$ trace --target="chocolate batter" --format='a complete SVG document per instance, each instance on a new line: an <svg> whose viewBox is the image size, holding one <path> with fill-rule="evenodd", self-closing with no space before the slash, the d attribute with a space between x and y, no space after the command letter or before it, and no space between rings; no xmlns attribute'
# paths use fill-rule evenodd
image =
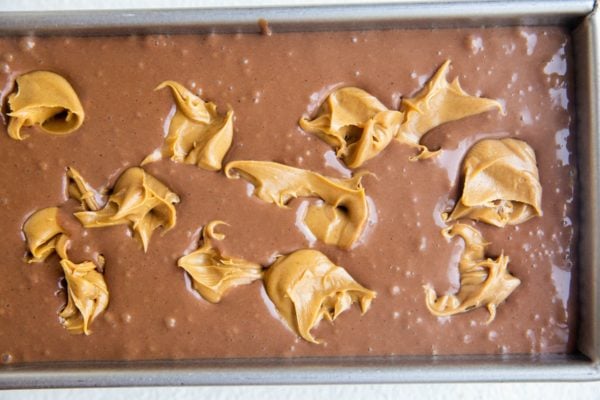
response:
<svg viewBox="0 0 600 400"><path fill-rule="evenodd" d="M61 360L166 359L220 357L521 353L563 353L573 351L576 334L575 252L576 218L572 68L568 32L555 27L516 28L297 33L258 35L0 38L0 74L3 101L13 90L16 76L34 70L49 70L64 76L76 90L86 114L83 125L70 135L52 136L34 127L22 129L31 137L19 142L0 131L0 255L0 359L2 363ZM228 180L224 174L165 159L143 167L179 196L176 226L164 235L153 235L146 254L124 225L100 229L84 229L72 215L81 205L66 196L66 168L75 167L96 189L109 188L126 168L136 166L163 143L174 104L169 93L152 91L163 80L176 80L223 110L235 110L233 145L224 160L269 160L329 175L348 178L349 174L326 143L298 128L299 117L312 117L328 93L341 86L357 86L378 97L389 109L397 109L401 97L412 96L447 58L453 61L449 78L458 77L466 92L498 100L505 105L506 115L490 112L444 125L430 132L424 140L428 147L444 149L436 158L410 162L414 149L394 141L380 154L362 166L373 173L362 179L372 208L370 224L361 242L350 251L308 240L296 223L296 214L307 199L294 200L286 210L253 198L244 180ZM463 244L458 238L448 242L441 234L443 212L451 211L460 194L460 162L471 145L482 138L510 137L526 140L536 153L542 188L542 216L505 229L471 222L490 243L490 255L508 254L510 270L522 283L498 309L495 320L488 325L485 308L450 317L438 318L427 311L422 285L429 284L440 294L458 291L458 262ZM176 259L197 248L200 227L216 219L231 224L220 228L228 238L216 244L226 253L269 266L277 255L313 246L342 267L360 284L378 293L367 313L362 316L356 306L339 316L333 325L324 320L312 333L325 343L317 345L298 339L279 319L260 281L230 290L218 305L197 296ZM56 254L41 263L27 264L22 225L35 210L63 204L60 221L74 241L70 256L76 263L105 256L104 276L111 295L108 309L93 322L91 335L72 335L59 324L57 312L66 304L65 284Z"/></svg>

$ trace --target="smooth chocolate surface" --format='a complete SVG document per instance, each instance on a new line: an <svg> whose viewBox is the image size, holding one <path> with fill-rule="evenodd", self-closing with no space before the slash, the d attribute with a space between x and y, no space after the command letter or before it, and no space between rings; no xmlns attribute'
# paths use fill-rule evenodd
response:
<svg viewBox="0 0 600 400"><path fill-rule="evenodd" d="M54 136L32 127L21 130L31 137L15 142L0 128L0 362L7 363L60 360L164 359L222 357L519 353L565 353L574 349L577 318L575 283L576 189L573 71L570 66L571 42L567 31L553 26L476 29L293 33L260 35L0 38L0 75L3 103L14 89L16 76L34 70L51 70L68 79L78 95L87 116L81 128L70 135ZM416 150L395 141L361 168L372 172L363 181L371 209L369 227L355 248L344 250L318 242L311 244L298 227L296 214L308 199L293 200L286 210L253 198L244 180L228 180L224 174L165 159L143 167L180 197L176 226L164 235L154 234L145 253L125 225L85 230L72 214L81 207L67 196L66 167L75 167L95 189L110 188L125 169L137 165L163 143L174 108L170 93L152 90L164 80L176 80L223 110L234 109L233 145L223 160L270 160L336 177L350 176L327 144L297 126L300 116L313 117L322 101L335 87L356 86L376 96L388 108L397 109L401 98L413 96L446 59L453 61L448 78L458 77L466 92L498 100L505 105L506 115L494 111L443 125L425 136L427 147L444 149L436 158L410 162ZM458 291L458 260L463 244L458 238L448 242L441 234L443 212L449 212L460 195L460 164L465 153L478 139L512 137L526 141L536 152L542 190L542 215L521 224L502 228L472 222L490 243L490 256L509 255L509 271L523 283L498 308L495 320L487 326L487 310L481 309L451 317L437 318L426 309L423 285L430 284L440 294ZM269 266L276 255L314 246L362 285L378 294L363 317L355 305L332 324L323 320L313 334L325 343L317 345L299 339L279 319L260 281L230 290L218 305L197 296L176 259L196 249L201 227L214 219L231 224L220 228L227 238L215 244L227 254ZM111 296L107 310L94 321L91 335L71 335L59 322L57 313L66 305L65 282L55 254L42 263L27 264L22 224L35 210L61 205L61 222L73 240L70 258L77 262L105 256L104 276Z"/></svg>

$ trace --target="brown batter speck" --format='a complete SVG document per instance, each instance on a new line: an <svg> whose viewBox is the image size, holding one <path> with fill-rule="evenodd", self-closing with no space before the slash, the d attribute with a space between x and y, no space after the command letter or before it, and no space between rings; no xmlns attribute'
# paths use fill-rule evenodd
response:
<svg viewBox="0 0 600 400"><path fill-rule="evenodd" d="M258 20L258 24L260 29L260 33L267 36L271 36L272 35L272 31L267 20L262 18Z"/></svg>

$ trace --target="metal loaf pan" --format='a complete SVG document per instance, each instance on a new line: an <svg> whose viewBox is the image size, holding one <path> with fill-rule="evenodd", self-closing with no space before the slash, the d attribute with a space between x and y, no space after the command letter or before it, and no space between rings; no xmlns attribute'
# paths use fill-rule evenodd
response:
<svg viewBox="0 0 600 400"><path fill-rule="evenodd" d="M571 29L574 46L580 204L579 239L579 333L577 353L569 355L539 356L460 356L309 358L199 360L193 361L37 363L0 367L0 388L47 387L71 387L149 385L346 383L453 382L568 380L600 380L600 136L600 17L596 14L594 1L583 0L565 1L511 1L493 0L478 3L454 1L443 3L424 1L395 4L311 7L251 8L124 11L0 13L0 35L50 35L61 34L84 35L107 35L157 33L258 32L258 19L265 18L275 32L360 29L470 27L520 25L561 25Z"/></svg>

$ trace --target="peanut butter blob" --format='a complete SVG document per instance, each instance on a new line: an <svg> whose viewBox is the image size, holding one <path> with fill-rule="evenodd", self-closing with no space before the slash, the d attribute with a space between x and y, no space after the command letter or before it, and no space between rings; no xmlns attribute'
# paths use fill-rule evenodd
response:
<svg viewBox="0 0 600 400"><path fill-rule="evenodd" d="M125 171L116 182L106 205L98 211L85 211L74 213L85 227L98 228L121 224L128 224L146 252L150 239L155 229L161 226L167 231L176 225L176 217L175 204L179 203L179 197L160 181L145 172L142 168L134 167Z"/></svg>
<svg viewBox="0 0 600 400"><path fill-rule="evenodd" d="M459 263L460 283L460 289L457 294L437 296L434 289L428 285L424 286L427 306L430 312L437 316L448 316L464 312L485 306L489 312L488 323L492 322L496 315L496 308L520 285L520 280L511 275L507 269L509 257L502 253L496 260L485 256L485 250L487 245L480 232L469 225L458 223L442 231L448 239L458 235L465 241L465 249L461 255Z"/></svg>
<svg viewBox="0 0 600 400"><path fill-rule="evenodd" d="M321 106L315 119L311 121L301 117L299 125L305 130L316 135L334 148L338 157L342 158L349 168L356 168L376 156L389 145L393 138L404 144L417 148L421 152L410 160L428 158L438 153L420 144L421 139L426 133L442 124L486 112L495 108L503 111L499 102L489 99L468 95L461 87L457 78L450 84L446 79L450 63L447 59L416 97L403 99L399 111L390 110L376 98L365 91L354 87L347 87L336 90L330 94Z"/></svg>
<svg viewBox="0 0 600 400"><path fill-rule="evenodd" d="M330 94L322 105L316 118L311 121L302 117L298 124L306 131L314 134L336 149L337 156L343 159L348 168L359 168L363 163L379 154L391 141L398 131L403 118L403 113L388 110L378 99L361 89L352 87L345 87L337 90Z"/></svg>
<svg viewBox="0 0 600 400"><path fill-rule="evenodd" d="M259 161L232 161L225 167L225 174L230 178L242 177L255 186L254 194L263 201L275 204L283 208L291 199L299 197L317 197L323 200L324 204L310 205L303 219L308 227L316 237L325 243L348 249L357 241L365 226L368 216L368 208L365 191L361 184L362 174L355 174L353 178L345 179L328 178L311 171L290 167L279 163Z"/></svg>
<svg viewBox="0 0 600 400"><path fill-rule="evenodd" d="M464 218L477 220L500 227L507 225L516 225L542 214L541 202L542 198L542 192L535 154L532 148L524 141L511 138L497 140L493 139L480 141L473 146L466 155L462 168L462 173L464 180L462 195L454 209L447 218L448 222Z"/></svg>
<svg viewBox="0 0 600 400"><path fill-rule="evenodd" d="M23 227L23 231L31 258L27 261L31 263L43 262L47 257L57 251L58 244L65 233L64 229L60 225L58 221L58 207L49 207L37 211L28 218Z"/></svg>
<svg viewBox="0 0 600 400"><path fill-rule="evenodd" d="M103 275L97 271L97 267L92 261L87 261L80 263L75 263L67 257L66 243L65 248L61 249L62 257L60 264L64 273L65 278L67 285L67 294L68 300L66 305L59 314L62 324L72 334L83 334L87 335L91 334L90 325L107 307L109 302L109 292ZM105 261L101 258L102 263Z"/></svg>
<svg viewBox="0 0 600 400"><path fill-rule="evenodd" d="M70 166L67 170L67 179L68 181L67 190L70 197L80 202L83 209L90 211L96 211L100 209L99 202L98 203L99 194L90 186L76 169Z"/></svg>
<svg viewBox="0 0 600 400"><path fill-rule="evenodd" d="M109 293L103 275L97 271L97 267L92 261L86 261L82 263L75 263L68 258L67 251L71 241L66 232L60 225L58 221L59 207L50 207L36 211L24 224L23 229L30 251L33 256L28 262L33 263L41 263L51 254L56 253L60 259L60 265L64 274L68 299L67 303L58 314L61 323L70 333L87 335L91 333L89 327L96 317L107 308L109 300ZM104 267L104 257L100 256L101 265L98 267Z"/></svg>
<svg viewBox="0 0 600 400"><path fill-rule="evenodd" d="M399 110L404 113L405 118L395 138L400 142L406 144L419 150L419 154L411 159L418 159L429 158L437 153L420 144L421 138L432 129L443 124L496 109L503 112L502 106L498 101L469 95L462 89L457 78L450 83L446 78L449 70L450 60L446 60L424 87L414 98L403 98Z"/></svg>
<svg viewBox="0 0 600 400"><path fill-rule="evenodd" d="M178 266L182 268L191 276L194 288L203 298L212 303L219 303L221 299L231 288L250 283L255 280L262 278L262 266L239 258L234 258L222 255L220 251L214 247L212 242L225 239L225 235L215 232L216 226L227 223L220 221L211 221L202 229L202 246L188 255L181 257L178 261Z"/></svg>
<svg viewBox="0 0 600 400"><path fill-rule="evenodd" d="M176 103L176 111L171 120L165 142L160 150L155 151L143 160L142 165L167 157L176 162L181 162L196 165L207 170L220 170L223 158L231 146L233 134L233 111L229 110L225 116L219 115L215 104L211 102L205 102L182 85L173 81L164 81L155 90L170 88Z"/></svg>
<svg viewBox="0 0 600 400"><path fill-rule="evenodd" d="M21 132L22 127L37 126L47 133L61 135L70 133L78 129L84 121L84 111L78 97L73 88L67 80L58 74L48 71L35 71L18 76L16 80L17 91L8 97L9 111L9 122L7 131L10 137L16 140L22 140L26 138Z"/></svg>
<svg viewBox="0 0 600 400"><path fill-rule="evenodd" d="M376 293L361 286L341 267L334 264L321 252L309 249L302 249L285 256L281 256L265 273L265 285L267 293L275 305L280 315L291 329L296 332L304 339L313 343L320 343L310 332L312 328L316 327L323 318L333 322L343 312L347 310L354 302L358 302L363 313L368 310L372 300L376 297Z"/></svg>

